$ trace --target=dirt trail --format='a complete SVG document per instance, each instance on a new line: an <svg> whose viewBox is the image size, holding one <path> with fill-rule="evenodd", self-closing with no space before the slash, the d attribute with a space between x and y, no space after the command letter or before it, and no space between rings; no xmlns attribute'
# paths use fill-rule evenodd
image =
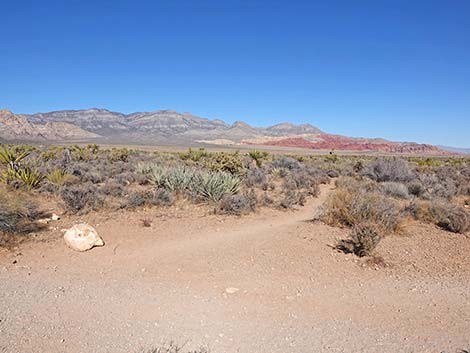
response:
<svg viewBox="0 0 470 353"><path fill-rule="evenodd" d="M138 223L143 214L120 213L109 219L85 219L96 225L107 246L84 253L75 253L65 247L60 237L48 242L25 244L19 252L0 254L0 351L11 352L137 352L168 341L187 342L187 348L205 345L213 352L452 352L470 348L470 266L467 255L470 250L467 239L430 228L423 231L419 226L415 236L385 240L379 250L391 267L377 269L361 266L355 257L334 252L330 245L348 232L308 221L326 197L332 186L324 185L318 198L310 200L301 210L290 212L267 210L244 217L197 216L165 218L149 211L146 215L155 219L151 228L144 228ZM452 253L444 260L439 255L443 248Z"/></svg>

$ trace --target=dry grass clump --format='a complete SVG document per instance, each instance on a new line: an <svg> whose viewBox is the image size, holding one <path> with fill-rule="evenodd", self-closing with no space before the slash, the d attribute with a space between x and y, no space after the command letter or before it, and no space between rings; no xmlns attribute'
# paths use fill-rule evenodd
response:
<svg viewBox="0 0 470 353"><path fill-rule="evenodd" d="M342 188L338 188L328 199L324 205L320 219L328 224L336 226L346 226L351 227L358 226L365 223L374 224L377 229L383 234L387 234L400 231L403 220L403 215L399 206L394 200L374 192L370 192L360 188L350 189Z"/></svg>

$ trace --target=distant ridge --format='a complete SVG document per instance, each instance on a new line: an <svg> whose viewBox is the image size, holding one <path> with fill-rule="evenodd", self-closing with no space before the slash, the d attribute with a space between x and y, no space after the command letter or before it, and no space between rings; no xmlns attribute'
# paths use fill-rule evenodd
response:
<svg viewBox="0 0 470 353"><path fill-rule="evenodd" d="M470 156L470 148L461 148L445 146L438 145L437 147L443 150L455 153L465 154L469 154Z"/></svg>
<svg viewBox="0 0 470 353"><path fill-rule="evenodd" d="M15 114L7 110L0 110L0 140L33 142L48 141L64 142L89 141L104 143L166 145L210 144L215 145L260 145L328 150L417 154L447 154L457 151L446 148L440 148L432 145L403 142L392 142L381 139L355 138L329 134L310 124L297 125L286 122L267 127L254 127L243 121L237 121L230 125L219 119L212 120L187 113L182 113L172 110L160 110L153 112L138 112L127 114L96 108L78 110L65 110L31 114Z"/></svg>

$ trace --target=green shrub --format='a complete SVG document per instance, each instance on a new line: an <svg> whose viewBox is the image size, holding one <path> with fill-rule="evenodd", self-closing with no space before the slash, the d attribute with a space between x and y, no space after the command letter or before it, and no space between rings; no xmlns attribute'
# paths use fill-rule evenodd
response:
<svg viewBox="0 0 470 353"><path fill-rule="evenodd" d="M205 151L204 147L197 150L193 150L189 147L188 152L181 152L178 154L180 159L186 161L198 162L203 158L208 156L209 154Z"/></svg>
<svg viewBox="0 0 470 353"><path fill-rule="evenodd" d="M204 159L204 164L207 169L218 172L219 171L227 172L233 174L243 174L244 168L242 161L238 152L233 153L219 152L211 155Z"/></svg>
<svg viewBox="0 0 470 353"><path fill-rule="evenodd" d="M122 161L123 162L127 162L130 154L129 150L127 148L123 148L117 149L118 148L113 148L109 154L108 156L108 160L112 162Z"/></svg>
<svg viewBox="0 0 470 353"><path fill-rule="evenodd" d="M262 166L262 162L267 159L269 155L268 152L264 151L259 151L255 149L248 153L249 157L250 157L255 161L257 166L260 167Z"/></svg>

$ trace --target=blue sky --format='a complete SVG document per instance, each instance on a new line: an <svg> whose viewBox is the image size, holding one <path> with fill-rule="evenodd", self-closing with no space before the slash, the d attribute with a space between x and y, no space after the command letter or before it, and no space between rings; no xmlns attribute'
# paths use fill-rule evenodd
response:
<svg viewBox="0 0 470 353"><path fill-rule="evenodd" d="M19 113L98 107L124 112L172 109L227 121L244 120L254 125L263 126L283 121L314 124L331 133L470 147L470 1L399 1L370 0L366 1L187 1L176 0L160 1L14 1L0 0L2 27L0 34L0 105Z"/></svg>

